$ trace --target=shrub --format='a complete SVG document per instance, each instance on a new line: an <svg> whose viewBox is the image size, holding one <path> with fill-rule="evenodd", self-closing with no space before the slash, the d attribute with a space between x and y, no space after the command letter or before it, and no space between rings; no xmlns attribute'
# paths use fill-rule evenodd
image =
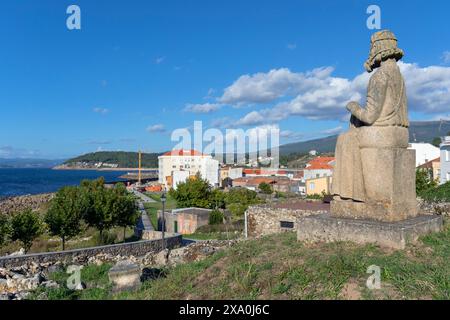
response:
<svg viewBox="0 0 450 320"><path fill-rule="evenodd" d="M430 190L434 190L437 186L437 182L431 178L431 174L430 174L429 170L423 169L417 169L416 172L416 194L421 197L425 194Z"/></svg>
<svg viewBox="0 0 450 320"><path fill-rule="evenodd" d="M210 214L209 219L209 223L210 225L214 225L223 223L224 217L223 213L221 211L217 210L213 210Z"/></svg>
<svg viewBox="0 0 450 320"><path fill-rule="evenodd" d="M435 188L430 188L422 193L421 196L424 200L431 202L450 202L450 182L446 182L446 183L439 186Z"/></svg>
<svg viewBox="0 0 450 320"><path fill-rule="evenodd" d="M10 234L10 225L9 221L8 216L5 215L0 213L0 246L4 244L9 236Z"/></svg>
<svg viewBox="0 0 450 320"><path fill-rule="evenodd" d="M272 194L273 192L271 185L267 184L269 183L263 182L261 183L260 183L258 187L260 191L264 194Z"/></svg>

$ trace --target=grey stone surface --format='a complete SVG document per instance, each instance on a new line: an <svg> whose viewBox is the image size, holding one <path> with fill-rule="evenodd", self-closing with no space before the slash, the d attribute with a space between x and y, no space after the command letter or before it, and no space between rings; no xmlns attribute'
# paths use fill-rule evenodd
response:
<svg viewBox="0 0 450 320"><path fill-rule="evenodd" d="M332 192L335 196L331 208L331 215L338 217L348 217L391 222L398 221L418 216L415 189L415 151L408 149L408 113L405 83L397 63L403 56L403 51L397 47L397 40L392 32L385 30L376 33L372 36L370 56L365 66L368 72L376 71L370 79L367 91L367 104L363 107L356 102L350 102L347 107L351 114L350 127L349 131L339 136L336 147L336 162L333 178Z"/></svg>
<svg viewBox="0 0 450 320"><path fill-rule="evenodd" d="M119 261L109 270L108 275L110 280L114 286L113 289L116 292L128 290L137 290L140 286L141 269L139 265L133 262L129 261Z"/></svg>
<svg viewBox="0 0 450 320"><path fill-rule="evenodd" d="M248 224L248 237L258 237L283 232L295 232L296 230L297 219L300 217L321 214L328 212L327 208L319 203L305 203L304 206L300 206L293 203L291 205L287 205L284 207L278 207L275 205L262 205L250 206L246 212ZM281 225L281 221L293 223L293 228L283 228Z"/></svg>
<svg viewBox="0 0 450 320"><path fill-rule="evenodd" d="M408 243L414 243L419 237L433 232L437 232L441 230L443 222L442 216L432 215L422 215L398 222L381 222L372 220L350 219L334 217L328 214L319 215L299 218L297 232L297 240L307 242L326 242L349 241L361 244L372 243L385 247L397 249L404 249Z"/></svg>

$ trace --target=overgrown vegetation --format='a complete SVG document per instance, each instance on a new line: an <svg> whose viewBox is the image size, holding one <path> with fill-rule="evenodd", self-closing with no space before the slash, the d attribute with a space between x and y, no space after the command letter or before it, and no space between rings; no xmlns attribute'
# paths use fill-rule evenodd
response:
<svg viewBox="0 0 450 320"><path fill-rule="evenodd" d="M138 292L127 292L114 295L104 281L106 271L110 266L92 266L82 270L82 279L89 289L75 294L64 289L42 289L33 294L33 298L45 291L49 299L107 299L145 299L149 300L170 299L357 299L450 299L450 227L447 219L444 231L423 237L416 245L409 245L406 250L397 251L385 250L373 245L362 246L350 243L337 243L308 245L297 242L295 233L284 233L241 242L202 261L185 264L166 270L166 277L145 282ZM372 290L366 289L367 270L372 264L381 267L381 289ZM58 282L62 284L67 275L61 272ZM88 270L92 276L84 275Z"/></svg>
<svg viewBox="0 0 450 320"><path fill-rule="evenodd" d="M125 152L107 151L98 152L90 153L76 157L68 160L63 163L69 165L75 165L78 163L87 163L93 166L96 163L102 162L108 164L117 164L121 168L138 168L138 153L134 152ZM158 168L158 156L161 154L153 153L142 153L142 167L151 168Z"/></svg>
<svg viewBox="0 0 450 320"><path fill-rule="evenodd" d="M222 212L216 209L212 211L211 212L209 218L209 224L212 225L222 224L224 220L224 216Z"/></svg>
<svg viewBox="0 0 450 320"><path fill-rule="evenodd" d="M450 182L446 182L446 183L434 188L430 188L421 193L421 197L425 200L431 202L450 202Z"/></svg>
<svg viewBox="0 0 450 320"><path fill-rule="evenodd" d="M265 182L263 182L259 184L258 189L264 194L272 194L273 192L272 186L269 184Z"/></svg>
<svg viewBox="0 0 450 320"><path fill-rule="evenodd" d="M425 169L417 169L416 172L416 192L417 196L422 197L426 194L433 191L437 186L438 185L437 181L434 180L430 177L432 176L430 171Z"/></svg>

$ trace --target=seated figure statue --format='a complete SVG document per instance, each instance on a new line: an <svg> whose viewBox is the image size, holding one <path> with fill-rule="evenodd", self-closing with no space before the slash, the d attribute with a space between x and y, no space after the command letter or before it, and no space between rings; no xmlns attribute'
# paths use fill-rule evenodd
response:
<svg viewBox="0 0 450 320"><path fill-rule="evenodd" d="M362 107L356 102L351 102L346 106L351 114L349 131L339 136L335 152L336 160L333 177L332 188L334 197L331 206L331 215L339 217L361 219L370 219L389 222L404 220L417 215L415 187L415 150L407 150L409 139L408 126L409 126L405 83L397 63L403 56L403 51L397 47L397 40L392 32L385 30L377 32L372 36L370 55L364 66L369 73L377 69L369 81L366 106Z"/></svg>

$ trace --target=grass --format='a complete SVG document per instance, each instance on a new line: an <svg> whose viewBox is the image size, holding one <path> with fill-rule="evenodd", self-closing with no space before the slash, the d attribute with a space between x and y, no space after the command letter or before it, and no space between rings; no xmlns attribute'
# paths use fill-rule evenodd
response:
<svg viewBox="0 0 450 320"><path fill-rule="evenodd" d="M157 229L157 212L158 210L162 210L162 204L160 200L161 195L156 193L148 193L148 192L145 194L157 202L155 203L146 203L144 204L145 208L146 209L150 220L156 231ZM176 201L176 200L172 198L169 194L166 194L166 199L165 210L170 210L175 209L177 208Z"/></svg>
<svg viewBox="0 0 450 320"><path fill-rule="evenodd" d="M450 299L450 221L446 220L445 228L442 232L426 236L417 243L401 251L383 249L373 245L362 246L350 243L338 243L307 245L297 242L295 233L286 233L269 236L254 240L243 241L228 249L217 253L202 261L184 264L166 270L166 277L144 283L139 291L112 295L107 287L96 292L90 291L80 298L110 299L269 299ZM373 264L381 268L381 289L372 290L366 289L366 281L370 275L366 269ZM94 267L92 274L101 274L106 266ZM55 293L48 293L49 298L59 296ZM91 287L91 279L82 279ZM96 278L92 277L94 283L99 283Z"/></svg>

